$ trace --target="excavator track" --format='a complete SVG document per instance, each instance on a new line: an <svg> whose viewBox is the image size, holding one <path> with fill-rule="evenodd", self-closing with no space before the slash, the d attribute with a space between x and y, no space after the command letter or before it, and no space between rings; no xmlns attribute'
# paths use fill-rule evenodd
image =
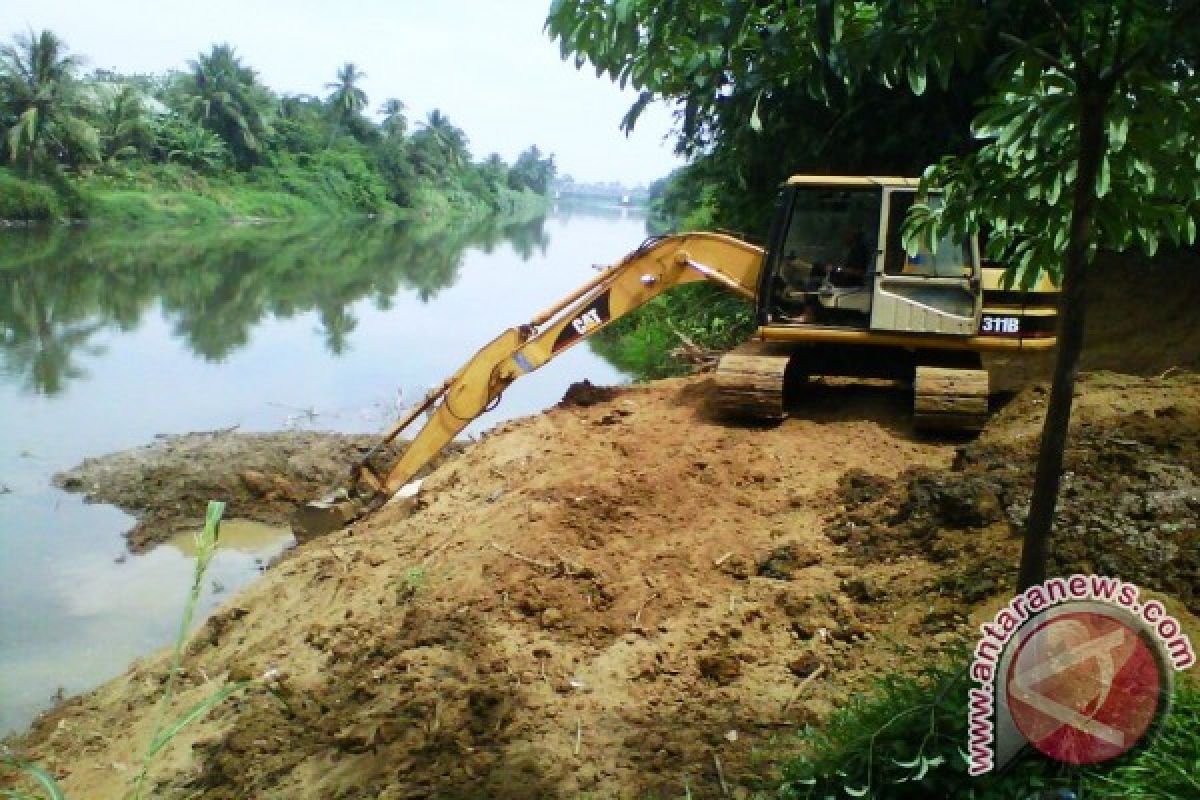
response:
<svg viewBox="0 0 1200 800"><path fill-rule="evenodd" d="M772 343L752 341L746 343L727 353L719 360L715 375L713 399L718 413L725 417L768 422L779 422L785 417L784 398L785 375L794 350L790 347Z"/></svg>
<svg viewBox="0 0 1200 800"><path fill-rule="evenodd" d="M914 384L914 427L919 430L976 432L983 429L988 419L989 397L989 378L987 370L926 366L917 366Z"/></svg>

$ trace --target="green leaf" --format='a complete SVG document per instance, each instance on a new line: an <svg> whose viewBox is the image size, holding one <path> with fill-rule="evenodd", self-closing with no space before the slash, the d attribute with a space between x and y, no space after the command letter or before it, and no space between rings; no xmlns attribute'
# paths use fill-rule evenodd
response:
<svg viewBox="0 0 1200 800"><path fill-rule="evenodd" d="M224 686L196 704L183 715L160 733L151 744L147 751L146 758L148 762L179 733L188 725L204 716L214 707L222 702L234 693L244 690L251 685L252 681L239 681Z"/></svg>
<svg viewBox="0 0 1200 800"><path fill-rule="evenodd" d="M907 71L907 77L909 85L913 93L919 96L923 94L925 90L927 81L925 68L909 67Z"/></svg>
<svg viewBox="0 0 1200 800"><path fill-rule="evenodd" d="M623 24L629 21L630 16L633 3L633 0L617 0L615 7L615 15L618 23Z"/></svg>
<svg viewBox="0 0 1200 800"><path fill-rule="evenodd" d="M1097 177L1096 188L1096 196L1101 199L1108 194L1111 187L1111 174L1109 160L1106 155L1101 161Z"/></svg>
<svg viewBox="0 0 1200 800"><path fill-rule="evenodd" d="M1056 172L1047 191L1046 199L1048 204L1052 206L1057 204L1061 192L1062 184L1061 174Z"/></svg>
<svg viewBox="0 0 1200 800"><path fill-rule="evenodd" d="M760 115L759 108L762 96L762 92L759 92L756 98L755 102L749 121L750 128L756 132L761 132L762 128L762 123Z"/></svg>
<svg viewBox="0 0 1200 800"><path fill-rule="evenodd" d="M645 109L653 99L653 94L648 91L642 91L623 118L620 124L620 129L628 135L634 128L638 119Z"/></svg>
<svg viewBox="0 0 1200 800"><path fill-rule="evenodd" d="M865 797L869 790L869 785L866 785L860 788L857 788L849 786L844 786L843 789L847 795L857 798Z"/></svg>
<svg viewBox="0 0 1200 800"><path fill-rule="evenodd" d="M24 772L38 782L46 793L47 800L66 800L66 796L54 777L42 767L33 763L5 757L4 761L11 766ZM16 797L27 797L27 795L6 792L7 796Z"/></svg>
<svg viewBox="0 0 1200 800"><path fill-rule="evenodd" d="M1125 145L1127 140L1130 124L1129 118L1125 116L1121 116L1110 119L1109 130L1109 139L1111 150L1118 153Z"/></svg>

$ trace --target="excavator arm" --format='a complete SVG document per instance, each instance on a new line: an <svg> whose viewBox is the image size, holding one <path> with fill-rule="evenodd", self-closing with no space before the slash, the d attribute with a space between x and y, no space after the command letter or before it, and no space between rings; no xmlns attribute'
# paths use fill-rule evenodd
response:
<svg viewBox="0 0 1200 800"><path fill-rule="evenodd" d="M410 480L475 418L494 407L505 389L521 376L539 368L554 357L671 288L685 283L709 280L751 300L756 294L763 250L733 237L711 233L692 233L647 239L639 248L527 323L507 330L478 351L468 362L384 433L378 445L354 467L351 485L300 509L291 520L299 537L312 537L336 529L382 505ZM426 411L429 418L386 472L375 469L370 462Z"/></svg>

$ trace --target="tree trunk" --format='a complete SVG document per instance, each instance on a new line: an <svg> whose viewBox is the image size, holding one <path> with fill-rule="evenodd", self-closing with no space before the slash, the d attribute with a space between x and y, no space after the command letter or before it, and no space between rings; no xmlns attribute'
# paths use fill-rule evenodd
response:
<svg viewBox="0 0 1200 800"><path fill-rule="evenodd" d="M1061 479L1063 458L1070 421L1074 390L1083 343L1086 306L1087 263L1096 195L1096 181L1106 148L1105 117L1108 93L1094 90L1086 91L1081 87L1081 106L1077 177L1073 191L1072 212L1059 305L1059 325L1053 381L1041 438L1029 513L1027 517L1018 580L1018 591L1045 581L1050 542Z"/></svg>

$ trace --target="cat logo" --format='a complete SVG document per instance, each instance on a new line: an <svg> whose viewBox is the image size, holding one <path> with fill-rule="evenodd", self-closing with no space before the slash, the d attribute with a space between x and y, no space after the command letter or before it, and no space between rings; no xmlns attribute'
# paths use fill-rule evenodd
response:
<svg viewBox="0 0 1200 800"><path fill-rule="evenodd" d="M586 311L574 319L571 324L575 331L581 336L585 335L592 329L602 324L598 309L593 308Z"/></svg>
<svg viewBox="0 0 1200 800"><path fill-rule="evenodd" d="M563 327L552 347L552 352L556 353L569 346L606 324L611 318L609 307L609 292L605 291L597 297L582 311L572 319L569 324Z"/></svg>

